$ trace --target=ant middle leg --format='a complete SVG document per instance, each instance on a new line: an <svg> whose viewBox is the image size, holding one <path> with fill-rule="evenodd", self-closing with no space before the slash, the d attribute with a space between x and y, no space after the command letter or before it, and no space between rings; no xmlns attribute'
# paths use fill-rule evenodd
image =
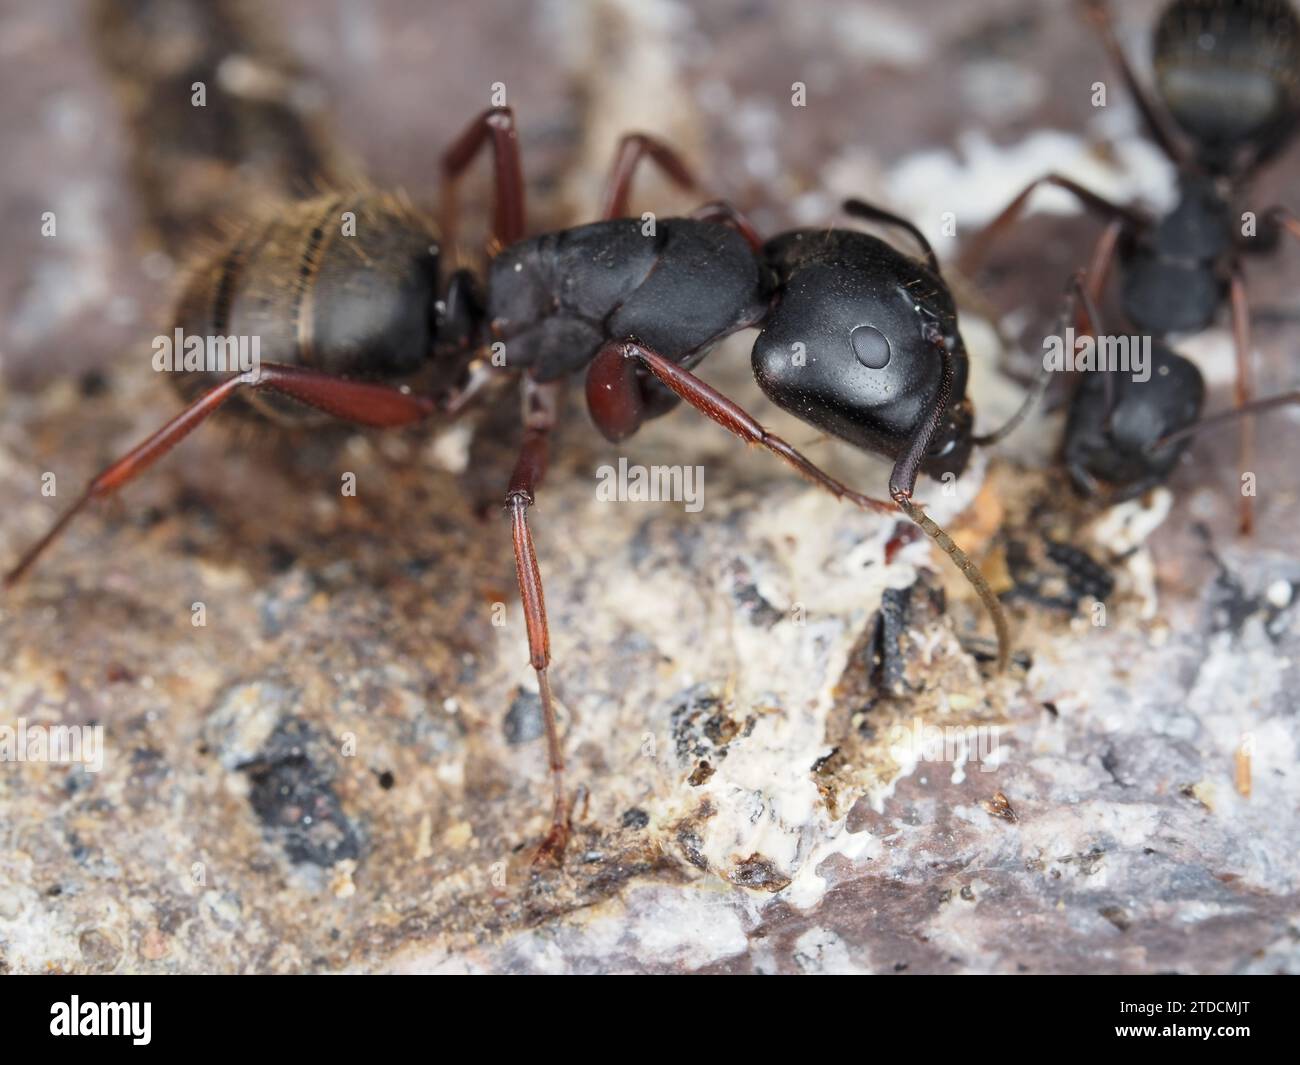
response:
<svg viewBox="0 0 1300 1065"><path fill-rule="evenodd" d="M1234 263L1229 284L1229 292L1233 338L1236 362L1235 407L1240 411L1248 411L1254 398L1254 383L1251 320L1244 279L1240 263ZM1239 429L1239 465L1241 478L1251 473L1255 457L1255 421L1249 413L1242 413ZM1254 492L1248 494L1242 483L1239 507L1238 527L1240 536L1247 537L1253 535L1254 521Z"/></svg>
<svg viewBox="0 0 1300 1065"><path fill-rule="evenodd" d="M628 133L621 138L607 179L600 216L603 221L626 217L631 183L639 164L644 160L652 161L680 188L689 192L697 187L693 174L676 150L661 140L645 133Z"/></svg>
<svg viewBox="0 0 1300 1065"><path fill-rule="evenodd" d="M487 110L474 119L443 154L440 196L440 221L444 239L454 246L458 215L456 192L460 179L481 150L491 144L495 185L492 236L499 249L519 241L526 234L525 189L514 112L510 107L495 107Z"/></svg>
<svg viewBox="0 0 1300 1065"><path fill-rule="evenodd" d="M570 814L564 779L565 765L548 673L551 658L549 634L540 569L527 515L546 471L551 434L557 419L560 383L538 383L525 376L523 386L524 438L504 502L511 521L516 570L529 645L530 662L536 673L553 789L552 823L534 858L534 865L547 861L560 863L570 833Z"/></svg>
<svg viewBox="0 0 1300 1065"><path fill-rule="evenodd" d="M692 211L689 217L697 221L713 222L731 226L741 235L756 253L761 252L764 241L750 219L731 202L723 200L717 200L702 205Z"/></svg>
<svg viewBox="0 0 1300 1065"><path fill-rule="evenodd" d="M437 407L431 399L381 384L346 380L302 367L265 363L257 369L231 377L202 395L156 432L99 473L43 537L30 548L4 578L6 588L15 584L92 500L110 495L157 461L219 409L236 392L243 388L264 389L296 400L347 422L374 428L394 428L418 422L434 413Z"/></svg>

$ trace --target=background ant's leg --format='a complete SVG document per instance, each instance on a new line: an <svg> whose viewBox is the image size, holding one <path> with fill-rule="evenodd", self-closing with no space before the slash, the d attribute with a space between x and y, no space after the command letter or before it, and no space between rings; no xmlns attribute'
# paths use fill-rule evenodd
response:
<svg viewBox="0 0 1300 1065"><path fill-rule="evenodd" d="M1181 147L1164 112L1155 102L1134 71L1114 31L1113 18L1108 0L1081 0L1085 13L1097 31L1105 48L1131 95L1151 135L1172 162L1177 165L1186 161L1186 153Z"/></svg>
<svg viewBox="0 0 1300 1065"><path fill-rule="evenodd" d="M549 634L541 576L527 515L546 470L551 433L556 421L560 383L540 384L524 377L524 437L505 501L510 516L517 574L529 645L530 660L537 677L554 795L551 827L533 861L561 861L569 834L569 811L564 782L564 761L548 674L550 659Z"/></svg>
<svg viewBox="0 0 1300 1065"><path fill-rule="evenodd" d="M1114 218L1106 227L1097 242L1085 274L1084 289L1094 305L1100 302L1102 294L1116 255L1119 239L1123 231L1123 221Z"/></svg>
<svg viewBox="0 0 1300 1065"><path fill-rule="evenodd" d="M500 248L518 242L525 234L525 188L513 109L506 107L490 108L475 119L442 155L442 183L440 193L441 226L444 238L450 244L454 244L458 218L456 192L460 178L482 148L490 143L492 149L495 186L492 236Z"/></svg>
<svg viewBox="0 0 1300 1065"><path fill-rule="evenodd" d="M633 341L612 341L602 346L593 363L593 372L614 377L613 360L637 360L673 392L696 409L746 442L761 446L781 457L803 475L839 498L847 500L862 508L892 514L896 509L889 503L857 493L819 468L784 440L768 431L742 408L690 372L661 355ZM599 371L595 369L595 362L603 363Z"/></svg>
<svg viewBox="0 0 1300 1065"><path fill-rule="evenodd" d="M1229 285L1232 327L1236 360L1235 406L1239 409L1247 407L1254 398L1253 366L1251 356L1251 322L1243 275L1239 264L1235 263ZM1253 470L1255 449L1255 425L1253 417L1248 414L1242 416L1239 431L1239 474L1244 474ZM1239 531L1242 536L1252 536L1254 520L1253 496L1241 493L1239 509Z"/></svg>
<svg viewBox="0 0 1300 1065"><path fill-rule="evenodd" d="M1104 334L1104 325L1093 293L1092 272L1096 265L1096 254L1088 271L1081 271L1075 274L1067 291L1066 310L1063 320L1066 324L1077 325L1087 334L1097 338ZM1110 372L1099 368L1102 378L1105 417L1102 424L1109 429L1117 398L1114 381ZM1105 239L1104 234L1099 249Z"/></svg>
<svg viewBox="0 0 1300 1065"><path fill-rule="evenodd" d="M432 400L383 385L343 380L311 369L263 363L259 369L232 377L202 395L169 422L96 476L76 501L58 519L52 528L36 543L4 577L5 587L15 584L90 500L109 495L149 467L201 424L241 388L265 389L290 397L348 422L378 428L397 427L421 420L435 411Z"/></svg>
<svg viewBox="0 0 1300 1065"><path fill-rule="evenodd" d="M732 226L739 232L756 252L761 251L764 242L756 228L747 216L730 202L720 200L707 203L693 210L689 217L696 221L715 222Z"/></svg>
<svg viewBox="0 0 1300 1065"><path fill-rule="evenodd" d="M1033 193L1042 185L1051 185L1068 191L1078 199L1083 206L1112 220L1118 219L1136 227L1145 224L1145 220L1139 212L1112 202L1068 178L1056 173L1049 173L1029 183L996 217L974 236L957 260L957 270L967 277L974 277L993 243L1013 227L1023 214Z"/></svg>
<svg viewBox="0 0 1300 1065"><path fill-rule="evenodd" d="M952 560L974 588L994 624L998 643L997 671L1004 672L1009 661L1011 644L1009 628L999 600L978 568L942 528L911 501L923 460L932 438L945 416L955 377L955 367L952 357L940 342L935 345L942 356L943 370L940 387L931 411L895 464L890 477L890 494L899 508L933 540Z"/></svg>
<svg viewBox="0 0 1300 1065"><path fill-rule="evenodd" d="M1293 238L1300 240L1300 219L1288 208L1284 206L1276 206L1266 212L1266 217L1279 226Z"/></svg>
<svg viewBox="0 0 1300 1065"><path fill-rule="evenodd" d="M942 273L938 260L929 242L918 228L909 220L859 199L851 198L843 202L842 209L851 216L900 228L908 232L923 250L928 265L932 272L941 277Z"/></svg>
<svg viewBox="0 0 1300 1065"><path fill-rule="evenodd" d="M603 221L626 217L631 183L639 163L644 159L652 160L678 187L688 191L696 188L696 182L691 172L678 153L666 143L648 134L631 132L621 138L607 179L600 216Z"/></svg>

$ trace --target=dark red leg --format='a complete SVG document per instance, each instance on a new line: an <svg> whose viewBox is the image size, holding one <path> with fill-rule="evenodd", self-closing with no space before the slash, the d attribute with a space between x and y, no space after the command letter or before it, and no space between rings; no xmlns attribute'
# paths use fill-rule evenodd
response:
<svg viewBox="0 0 1300 1065"><path fill-rule="evenodd" d="M676 151L664 142L645 133L631 133L622 136L606 184L600 218L607 220L626 217L631 183L638 166L644 158L653 161L676 185L685 190L693 190L697 184L689 169Z"/></svg>
<svg viewBox="0 0 1300 1065"><path fill-rule="evenodd" d="M564 780L564 761L548 674L550 659L549 633L540 570L527 516L547 467L550 436L556 421L560 387L558 383L540 384L524 377L524 437L505 501L511 522L517 574L529 645L531 664L536 672L553 786L553 810L551 827L534 858L534 863L562 860L570 829L570 814Z"/></svg>
<svg viewBox="0 0 1300 1065"><path fill-rule="evenodd" d="M459 180L481 149L490 144L493 156L495 187L492 236L499 249L516 242L525 235L525 189L514 115L509 107L488 109L475 119L443 154L440 212L444 239L454 245L458 219L456 190Z"/></svg>
<svg viewBox="0 0 1300 1065"><path fill-rule="evenodd" d="M803 475L841 499L846 499L858 506L884 513L894 513L895 508L889 503L857 493L821 470L784 440L768 431L742 408L688 371L653 351L633 341L611 341L602 347L593 362L588 378L588 399L592 398L592 379L604 383L632 380L615 362L638 361L678 396L747 443L761 446L781 457ZM593 419L607 436L610 432L602 421L611 409L625 412L635 410L637 400L629 386L622 393L611 387L611 394L617 393L617 400L604 400L592 408Z"/></svg>
<svg viewBox="0 0 1300 1065"><path fill-rule="evenodd" d="M1177 165L1185 162L1187 153L1182 149L1163 110L1157 105L1132 68L1114 32L1113 21L1108 0L1080 0L1085 12L1097 31L1105 48L1131 95L1150 133L1171 161Z"/></svg>
<svg viewBox="0 0 1300 1065"><path fill-rule="evenodd" d="M1111 202L1064 176L1052 172L1033 181L1013 199L999 215L974 236L958 259L958 271L969 278L973 278L994 242L1014 225L1022 215L1034 191L1043 185L1052 185L1070 192L1087 208L1112 220L1119 220L1133 227L1143 227L1147 220L1137 211Z"/></svg>
<svg viewBox="0 0 1300 1065"><path fill-rule="evenodd" d="M696 220L730 225L739 232L756 252L761 251L763 244L762 238L748 217L728 201L713 201L695 209L689 217Z"/></svg>
<svg viewBox="0 0 1300 1065"><path fill-rule="evenodd" d="M137 476L187 436L241 388L265 389L290 397L348 422L378 428L400 427L421 420L434 412L435 406L430 399L383 385L343 380L313 370L275 364L262 364L260 368L231 378L207 392L160 429L96 476L83 493L4 578L6 587L15 584L90 500L108 495Z"/></svg>
<svg viewBox="0 0 1300 1065"><path fill-rule="evenodd" d="M1119 239L1123 231L1123 221L1116 219L1109 222L1096 244L1084 280L1084 289L1094 305L1100 302L1102 294L1116 255Z"/></svg>
<svg viewBox="0 0 1300 1065"><path fill-rule="evenodd" d="M599 352L595 361L604 365L595 374L601 382L617 382L620 378L611 362L616 359L639 362L684 401L749 444L761 446L779 456L821 488L864 509L890 514L896 510L891 504L855 492L820 469L781 438L769 432L747 412L687 370L634 341L608 342ZM1004 669L1009 655L1009 631L998 600L980 572L948 535L910 500L917 474L930 439L945 414L955 372L950 357L944 352L944 384L934 412L912 442L907 453L897 463L890 484L895 503L949 555L972 583L995 623L999 644L998 669ZM622 410L636 403L630 392L613 405ZM604 407L592 406L592 417L600 426Z"/></svg>
<svg viewBox="0 0 1300 1065"><path fill-rule="evenodd" d="M1235 407L1239 410L1249 407L1254 397L1253 363L1251 357L1251 322L1243 275L1239 263L1233 267L1229 290L1236 365ZM1253 471L1255 457L1255 424L1252 416L1243 413L1239 429L1239 461L1241 474ZM1253 496L1242 493L1240 497L1239 518L1239 531L1242 536L1252 536L1254 521Z"/></svg>

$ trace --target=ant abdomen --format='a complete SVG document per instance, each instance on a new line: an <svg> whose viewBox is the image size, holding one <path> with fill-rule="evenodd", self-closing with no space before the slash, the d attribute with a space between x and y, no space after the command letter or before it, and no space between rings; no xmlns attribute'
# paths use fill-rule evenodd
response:
<svg viewBox="0 0 1300 1065"><path fill-rule="evenodd" d="M376 194L332 194L294 203L248 226L190 274L179 298L173 324L185 336L205 339L202 369L195 369L197 353L184 361L185 371L174 375L179 391L190 400L229 377L231 369L245 369L252 352L260 362L309 367L339 376L383 380L401 379L422 368L433 350L439 282L438 233L434 223L395 197ZM238 398L280 421L305 422L320 416L292 401L269 393L249 392ZM244 364L231 365L237 351ZM212 357L226 354L224 365Z"/></svg>
<svg viewBox="0 0 1300 1065"><path fill-rule="evenodd" d="M1285 137L1300 106L1300 26L1288 0L1177 0L1167 8L1157 24L1154 40L1155 75L1159 93L1172 117L1197 144L1206 162L1225 170L1239 148Z"/></svg>

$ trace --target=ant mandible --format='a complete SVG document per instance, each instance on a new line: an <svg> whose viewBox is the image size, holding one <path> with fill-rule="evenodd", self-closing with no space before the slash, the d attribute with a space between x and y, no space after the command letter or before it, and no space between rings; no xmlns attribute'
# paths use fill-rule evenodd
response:
<svg viewBox="0 0 1300 1065"><path fill-rule="evenodd" d="M1076 392L1067 429L1066 460L1075 482L1091 492L1103 481L1125 498L1163 480L1178 460L1192 432L1234 416L1241 418L1240 461L1243 473L1254 466L1253 413L1295 400L1294 393L1254 402L1251 363L1251 325L1241 255L1273 249L1279 228L1300 240L1300 222L1286 207L1276 207L1260 215L1264 229L1257 239L1238 234L1233 204L1256 174L1288 145L1300 116L1300 23L1288 0L1176 0L1165 8L1156 26L1154 44L1157 102L1137 77L1115 35L1108 0L1080 0L1135 101L1146 129L1178 170L1180 191L1176 207L1161 219L1109 201L1066 177L1053 172L1029 184L968 246L958 261L961 272L972 277L993 241L1021 216L1034 190L1047 183L1071 192L1086 208L1109 219L1085 272L1074 282L1068 321L1077 307L1085 313L1089 333L1101 332L1096 306L1117 255L1121 265L1121 302L1126 315L1153 343L1151 378L1141 383L1093 373ZM1199 370L1164 342L1171 334L1207 329L1225 300L1229 304L1236 359L1235 411L1197 422L1205 391ZM1243 536L1253 531L1253 496L1242 492L1238 525Z"/></svg>
<svg viewBox="0 0 1300 1065"><path fill-rule="evenodd" d="M600 432L617 442L682 400L748 443L764 447L837 498L879 513L903 512L942 547L973 585L997 627L999 670L1009 658L1009 634L999 602L974 564L912 498L917 476L961 473L977 439L966 391L968 364L953 301L931 248L911 223L855 200L845 205L850 215L903 228L921 244L923 260L910 257L868 233L836 229L794 230L763 242L741 213L724 202L710 203L687 217L661 219L647 236L640 220L623 217L633 174L642 160L651 160L685 189L695 182L675 151L645 134L624 137L609 176L602 221L525 239L524 187L514 115L497 107L480 115L444 154L441 228L391 198L370 193L305 200L246 232L194 273L179 302L176 321L190 336L261 333L265 361L248 373L186 381L193 401L165 426L104 470L6 576L12 585L87 503L123 487L228 401L252 400L263 414L294 418L315 410L364 427L393 428L463 412L505 373L522 379L523 440L505 497L530 652L540 693L554 794L551 826L536 857L561 859L569 831L568 799L549 673L551 651L541 575L528 517L545 472L562 390L575 373L584 372L587 407ZM763 392L794 416L855 446L894 459L889 501L860 494L829 475L691 371L718 340L751 326L761 330L753 348L752 367ZM439 240L452 239L456 184L476 156L490 147L495 175L490 261L484 288L465 270L441 277ZM456 371L460 387L437 400L396 384L431 359ZM349 208L358 217L355 235L340 239L330 221ZM505 343L507 370L491 365L484 352Z"/></svg>

